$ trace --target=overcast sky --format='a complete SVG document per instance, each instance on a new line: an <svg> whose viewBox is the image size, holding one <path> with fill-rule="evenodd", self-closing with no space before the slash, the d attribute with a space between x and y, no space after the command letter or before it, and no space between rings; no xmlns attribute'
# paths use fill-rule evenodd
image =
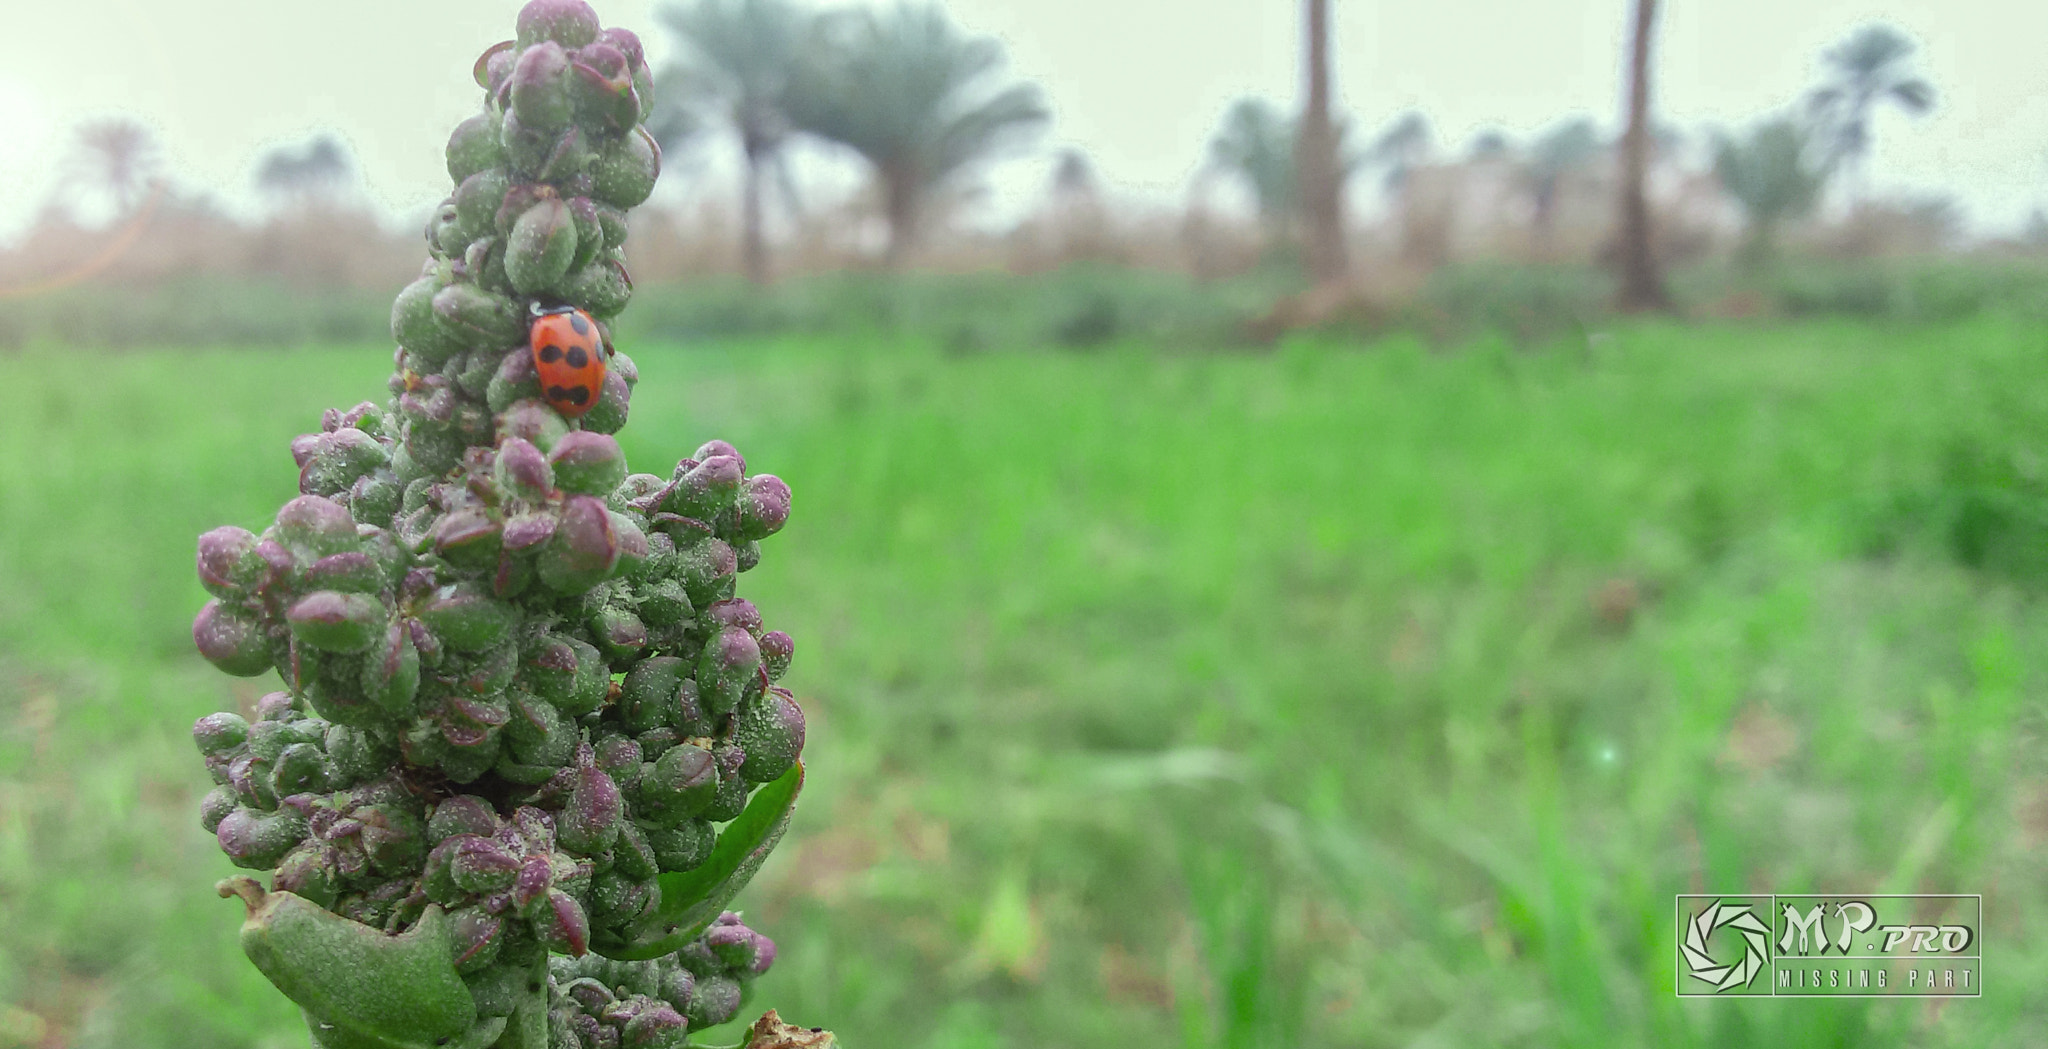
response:
<svg viewBox="0 0 2048 1049"><path fill-rule="evenodd" d="M173 175L239 204L248 202L255 160L264 148L331 129L354 147L370 197L395 213L420 211L448 191L441 153L448 130L480 102L468 69L482 48L509 35L519 0L68 0L59 4L15 1L6 17L12 43L0 82L0 238L12 234L57 187L71 129L79 120L119 111L136 115L159 131ZM1795 100L1818 76L1818 53L1864 21L1889 21L1921 42L1920 66L1941 93L1937 113L1917 121L1890 114L1878 121L1871 177L1880 191L1952 194L1980 230L2011 229L2048 197L2048 66L2038 53L2048 34L2048 5L2007 0L1666 0L1658 40L1657 105L1662 119L1688 129L1738 124ZM1108 184L1159 201L1182 194L1224 105L1243 93L1293 102L1299 4L1290 0L943 0L960 23L1006 41L1015 71L1041 81L1057 116L1042 153L992 171L994 211L1014 214L1042 191L1051 151L1064 145L1085 149ZM1613 123L1628 0L1492 0L1430 4L1384 0L1334 0L1336 84L1343 107L1372 128L1411 108L1424 111L1452 146L1492 126L1520 137L1574 113ZM671 50L650 17L660 0L597 0L601 17L641 32L656 63Z"/></svg>

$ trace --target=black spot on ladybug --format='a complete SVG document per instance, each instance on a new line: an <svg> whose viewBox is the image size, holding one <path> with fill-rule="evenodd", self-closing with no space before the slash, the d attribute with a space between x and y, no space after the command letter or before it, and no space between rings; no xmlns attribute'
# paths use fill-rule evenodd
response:
<svg viewBox="0 0 2048 1049"><path fill-rule="evenodd" d="M567 352L566 359L569 366L578 369L586 367L589 363L589 355L583 347L572 347Z"/></svg>
<svg viewBox="0 0 2048 1049"><path fill-rule="evenodd" d="M548 387L546 391L546 398L550 401L564 401L569 400L570 391L566 388L558 385Z"/></svg>
<svg viewBox="0 0 2048 1049"><path fill-rule="evenodd" d="M591 394L590 388L585 386L579 386L570 389L567 394L568 399L574 404L583 405L589 402Z"/></svg>
<svg viewBox="0 0 2048 1049"><path fill-rule="evenodd" d="M559 346L549 344L542 349L539 356L542 362L551 364L561 360L565 354Z"/></svg>
<svg viewBox="0 0 2048 1049"><path fill-rule="evenodd" d="M587 335L590 331L590 324L581 313L577 312L569 314L569 321L575 332L579 335Z"/></svg>

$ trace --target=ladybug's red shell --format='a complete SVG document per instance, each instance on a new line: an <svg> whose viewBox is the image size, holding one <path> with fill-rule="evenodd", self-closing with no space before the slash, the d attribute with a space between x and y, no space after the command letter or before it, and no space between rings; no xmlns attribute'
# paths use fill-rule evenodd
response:
<svg viewBox="0 0 2048 1049"><path fill-rule="evenodd" d="M571 307L543 312L532 320L529 330L529 341L543 395L548 403L564 416L575 417L582 415L597 403L603 389L607 366L606 353L595 322L583 311Z"/></svg>

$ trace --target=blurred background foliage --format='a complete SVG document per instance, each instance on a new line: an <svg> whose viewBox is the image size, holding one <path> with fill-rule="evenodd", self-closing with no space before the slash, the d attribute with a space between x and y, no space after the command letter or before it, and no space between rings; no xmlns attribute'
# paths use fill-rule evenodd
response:
<svg viewBox="0 0 2048 1049"><path fill-rule="evenodd" d="M1643 121L1652 254L1675 310L1644 318L1615 310L1624 149L1598 122L1564 116L1548 134L1440 147L1419 113L1372 128L1336 113L1331 144L1350 200L1378 202L1343 225L1345 273L1308 273L1298 114L1252 98L1225 113L1188 198L1175 208L1121 201L1069 153L1035 214L1000 232L961 222L981 169L1045 126L1043 104L988 40L913 6L811 17L769 0L693 0L662 19L681 46L662 134L678 184L638 214L628 249L639 291L616 336L641 369L625 449L643 465L722 436L795 487L795 519L744 591L798 639L792 680L811 714L811 785L793 833L743 902L783 951L752 1006L837 1028L854 1047L2030 1045L2047 1026L2048 818L2048 383L2048 233L1972 239L1943 201L1874 197L1859 176L1876 107L1936 105L1905 38L1876 26L1845 36L1811 95L1734 132L1689 133ZM222 680L190 650L192 537L222 522L257 527L293 489L287 443L329 408L383 395L390 299L423 254L359 201L345 144L319 137L281 147L257 167L271 212L252 221L178 187L147 129L114 118L79 130L76 192L102 195L112 220L83 226L60 198L0 258L0 573L0 1047L303 1046L296 1018L234 948L236 917L207 887L229 869L194 814L205 781L184 730L201 713L250 705L266 685ZM1844 889L1984 892L1990 987L1981 1001L1686 1002L1673 997L1673 893ZM871 190L827 207L804 199L784 152L802 138L842 142L876 167ZM736 193L703 184L680 159L722 135L743 147ZM919 91L863 94L832 85L913 69Z"/></svg>

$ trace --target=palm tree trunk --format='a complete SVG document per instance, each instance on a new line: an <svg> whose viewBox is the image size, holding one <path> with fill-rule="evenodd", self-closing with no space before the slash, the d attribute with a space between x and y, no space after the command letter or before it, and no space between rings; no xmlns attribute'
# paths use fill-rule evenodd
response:
<svg viewBox="0 0 2048 1049"><path fill-rule="evenodd" d="M1619 200L1620 219L1619 286L1616 305L1623 312L1669 311L1672 307L1651 246L1651 225L1644 187L1649 138L1651 40L1658 0L1635 0L1629 75L1626 130L1622 144L1622 167Z"/></svg>
<svg viewBox="0 0 2048 1049"><path fill-rule="evenodd" d="M763 170L766 160L757 150L746 149L743 191L743 225L742 266L746 278L755 285L766 285L769 280L767 252L765 243L763 201Z"/></svg>
<svg viewBox="0 0 2048 1049"><path fill-rule="evenodd" d="M1335 130L1332 120L1329 60L1329 0L1304 0L1306 100L1296 144L1296 168L1306 232L1307 259L1311 276L1319 285L1342 281L1349 267L1344 235L1342 188Z"/></svg>
<svg viewBox="0 0 2048 1049"><path fill-rule="evenodd" d="M888 239L884 260L886 267L893 271L902 269L915 242L918 205L918 189L915 179L907 172L884 169L879 173L883 184L884 204L888 226Z"/></svg>

